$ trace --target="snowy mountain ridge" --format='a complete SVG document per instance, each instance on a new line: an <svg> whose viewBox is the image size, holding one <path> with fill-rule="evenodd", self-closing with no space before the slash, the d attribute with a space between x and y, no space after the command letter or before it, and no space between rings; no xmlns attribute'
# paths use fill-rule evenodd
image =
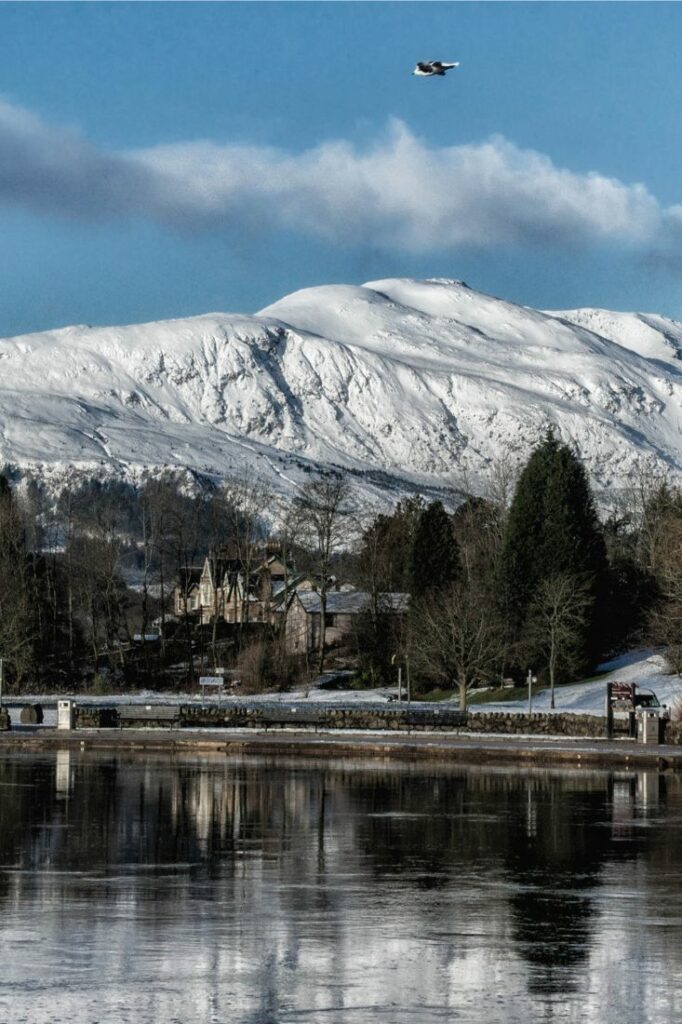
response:
<svg viewBox="0 0 682 1024"><path fill-rule="evenodd" d="M524 458L550 423L578 445L598 488L621 487L642 461L682 472L682 324L659 316L591 310L543 312L478 293L458 280L389 279L358 286L323 286L292 293L253 316L223 313L123 327L71 327L0 340L0 464L58 479L71 472L138 478L145 470L186 469L219 477L249 471L285 490L316 466L344 468L376 493L482 486L492 460Z"/></svg>

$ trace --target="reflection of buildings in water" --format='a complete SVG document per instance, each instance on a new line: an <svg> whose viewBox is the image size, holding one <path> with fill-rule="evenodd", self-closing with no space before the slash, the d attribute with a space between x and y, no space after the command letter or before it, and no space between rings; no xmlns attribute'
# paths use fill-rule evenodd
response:
<svg viewBox="0 0 682 1024"><path fill-rule="evenodd" d="M614 839L624 838L632 834L632 824L635 814L636 777L633 772L615 772L612 777L611 804L611 834Z"/></svg>
<svg viewBox="0 0 682 1024"><path fill-rule="evenodd" d="M55 792L58 797L66 797L71 793L73 786L73 773L71 763L71 751L68 749L57 749L56 754L55 779Z"/></svg>
<svg viewBox="0 0 682 1024"><path fill-rule="evenodd" d="M186 777L177 773L172 776L171 807L174 824L191 821L200 844L204 849L212 838L223 842L231 820L239 814L239 802L235 800L235 789L227 777L208 771L200 771Z"/></svg>
<svg viewBox="0 0 682 1024"><path fill-rule="evenodd" d="M529 777L527 784L526 815L526 835L530 838L534 837L537 833L537 808L534 791L533 777Z"/></svg>
<svg viewBox="0 0 682 1024"><path fill-rule="evenodd" d="M179 832L191 828L205 854L233 848L237 845L249 847L250 858L280 855L305 840L300 869L308 862L317 864L321 849L331 856L349 841L348 831L336 826L336 818L345 805L345 787L340 779L326 773L277 773L258 766L230 764L217 772L215 766L203 767L195 765L190 769L181 768L170 778L170 811L174 829Z"/></svg>
<svg viewBox="0 0 682 1024"><path fill-rule="evenodd" d="M637 776L636 801L639 807L645 812L658 811L661 799L661 795L665 782L664 777L657 771L638 771Z"/></svg>
<svg viewBox="0 0 682 1024"><path fill-rule="evenodd" d="M665 798L666 780L662 774L652 769L626 772L615 772L612 777L611 808L611 831L613 839L624 839L633 837L637 832L638 822L657 815Z"/></svg>

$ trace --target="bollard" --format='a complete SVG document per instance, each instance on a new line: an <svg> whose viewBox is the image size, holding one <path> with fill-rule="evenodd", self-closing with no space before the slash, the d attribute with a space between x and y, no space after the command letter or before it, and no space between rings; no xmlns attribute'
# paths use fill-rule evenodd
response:
<svg viewBox="0 0 682 1024"><path fill-rule="evenodd" d="M74 730L74 713L75 705L73 701L68 699L63 699L58 701L58 717L57 726L58 730Z"/></svg>
<svg viewBox="0 0 682 1024"><path fill-rule="evenodd" d="M660 721L658 711L640 708L637 713L637 742L644 745L658 745L660 741Z"/></svg>

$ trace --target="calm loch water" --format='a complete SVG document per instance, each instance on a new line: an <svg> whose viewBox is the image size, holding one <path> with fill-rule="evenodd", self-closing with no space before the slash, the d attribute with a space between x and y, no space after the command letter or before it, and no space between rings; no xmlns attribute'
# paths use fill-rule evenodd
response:
<svg viewBox="0 0 682 1024"><path fill-rule="evenodd" d="M682 779L647 773L576 773L467 769L446 770L353 762L332 763L96 755L63 751L54 754L10 756L0 760L0 1021L9 1024L128 1024L272 1024L288 1022L347 1024L593 1022L597 1024L677 1024L682 1018Z"/></svg>

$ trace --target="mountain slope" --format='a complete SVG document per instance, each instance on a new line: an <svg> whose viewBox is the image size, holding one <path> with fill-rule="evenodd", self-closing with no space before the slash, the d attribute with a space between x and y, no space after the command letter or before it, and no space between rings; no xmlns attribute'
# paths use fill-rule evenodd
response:
<svg viewBox="0 0 682 1024"><path fill-rule="evenodd" d="M622 485L640 460L663 463L676 472L682 467L681 369L682 325L659 317L591 310L545 313L477 293L458 281L404 279L306 289L286 297L253 316L219 314L141 325L106 328L74 327L0 341L0 462L59 476L72 467L90 473L136 475L144 468L183 467L220 476L250 470L286 488L315 464L345 467L374 487L403 489L480 486L491 460L524 457L550 423L579 445L598 486Z"/></svg>

